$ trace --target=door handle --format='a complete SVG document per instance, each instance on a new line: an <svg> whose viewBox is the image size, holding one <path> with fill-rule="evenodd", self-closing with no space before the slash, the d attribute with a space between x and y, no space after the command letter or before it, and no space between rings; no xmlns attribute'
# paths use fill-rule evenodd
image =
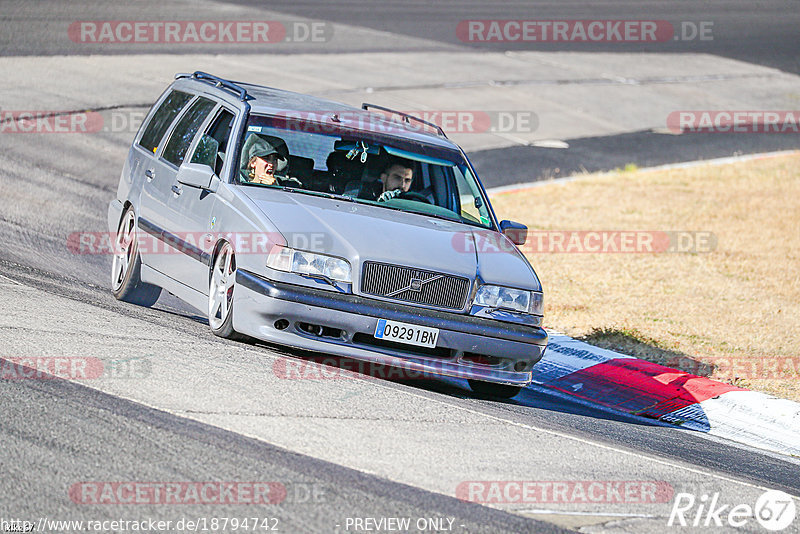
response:
<svg viewBox="0 0 800 534"><path fill-rule="evenodd" d="M155 176L154 173L153 169L146 169L144 173L148 181L148 182L153 180Z"/></svg>
<svg viewBox="0 0 800 534"><path fill-rule="evenodd" d="M181 187L177 185L173 185L171 188L172 192L177 195L179 195L182 193L182 189Z"/></svg>

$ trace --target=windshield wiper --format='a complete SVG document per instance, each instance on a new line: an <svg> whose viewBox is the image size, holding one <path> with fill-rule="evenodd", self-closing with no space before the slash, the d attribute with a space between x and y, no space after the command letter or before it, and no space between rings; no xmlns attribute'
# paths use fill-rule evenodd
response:
<svg viewBox="0 0 800 534"><path fill-rule="evenodd" d="M432 217L453 222L463 222L461 216L453 212L453 216L446 216L440 213L432 213L422 210L416 210L403 207L388 206L384 203L375 203L369 202L369 204L398 211Z"/></svg>
<svg viewBox="0 0 800 534"><path fill-rule="evenodd" d="M326 192L314 191L313 190L301 189L289 186L278 186L281 190L298 193L340 200L352 202L356 202L355 198L348 195L339 194Z"/></svg>
<svg viewBox="0 0 800 534"><path fill-rule="evenodd" d="M406 210L412 213L429 216L446 220L453 222L462 222L461 217L457 214L453 213L453 216L451 216L439 213L430 213L422 211L412 210Z"/></svg>

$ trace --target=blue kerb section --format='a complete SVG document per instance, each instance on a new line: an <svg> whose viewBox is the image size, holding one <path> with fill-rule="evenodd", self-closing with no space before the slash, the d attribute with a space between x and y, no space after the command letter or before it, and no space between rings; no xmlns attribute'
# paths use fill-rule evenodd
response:
<svg viewBox="0 0 800 534"><path fill-rule="evenodd" d="M561 344L549 342L545 357L536 364L533 369L533 380L538 383L547 385L570 374L579 370L575 365L574 361L567 359L566 361L562 358L552 355L557 354L571 356L583 360L587 360L599 363L608 362L608 358L583 349L579 349Z"/></svg>
<svg viewBox="0 0 800 534"><path fill-rule="evenodd" d="M380 319L377 324L375 333L375 337L378 338L383 338L383 336L386 324L386 320L382 319Z"/></svg>
<svg viewBox="0 0 800 534"><path fill-rule="evenodd" d="M711 428L710 423L701 405L697 403L673 412L662 415L659 419L662 421L677 425L681 427L704 432L709 432Z"/></svg>
<svg viewBox="0 0 800 534"><path fill-rule="evenodd" d="M548 344L548 349L563 354L578 357L582 359L594 361L599 363L603 363L609 360L609 358L588 350L574 348L552 342Z"/></svg>

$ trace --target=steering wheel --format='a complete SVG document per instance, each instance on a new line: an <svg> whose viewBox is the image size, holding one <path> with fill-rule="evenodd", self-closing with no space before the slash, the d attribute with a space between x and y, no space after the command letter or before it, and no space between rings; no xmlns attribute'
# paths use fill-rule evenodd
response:
<svg viewBox="0 0 800 534"><path fill-rule="evenodd" d="M397 198L405 200L411 200L431 204L431 201L424 195L418 192L410 191L406 192L403 192L399 194Z"/></svg>

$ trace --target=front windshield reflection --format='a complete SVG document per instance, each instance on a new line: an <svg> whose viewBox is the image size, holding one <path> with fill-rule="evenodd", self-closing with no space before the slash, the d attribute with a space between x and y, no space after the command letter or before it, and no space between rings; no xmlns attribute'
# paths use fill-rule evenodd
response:
<svg viewBox="0 0 800 534"><path fill-rule="evenodd" d="M238 183L249 186L276 187L300 193L328 196L393 209L428 215L488 228L493 227L487 203L476 180L459 151L398 139L357 137L358 132L347 131L331 132L309 131L313 128L277 128L272 125L274 118L252 116L241 147L236 176Z"/></svg>

